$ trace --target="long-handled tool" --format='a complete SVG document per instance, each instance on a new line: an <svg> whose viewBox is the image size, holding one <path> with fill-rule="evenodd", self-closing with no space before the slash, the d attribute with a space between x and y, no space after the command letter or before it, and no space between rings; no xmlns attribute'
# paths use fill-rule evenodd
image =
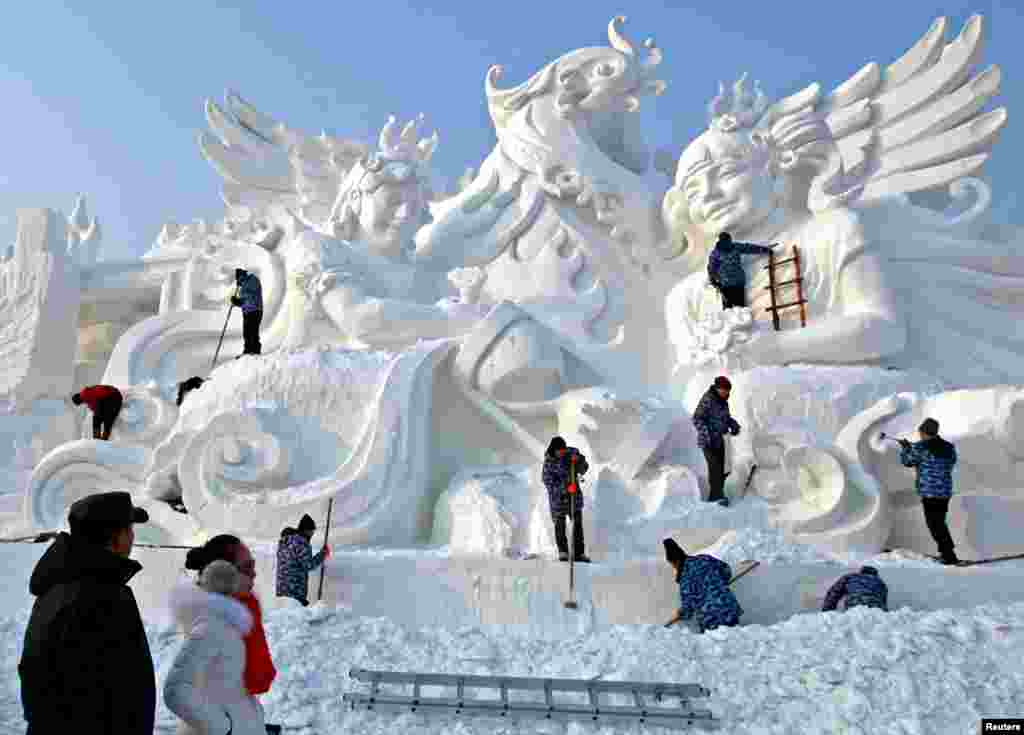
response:
<svg viewBox="0 0 1024 735"><path fill-rule="evenodd" d="M737 581L751 572L759 566L760 562L756 560L749 560L748 566L733 576L728 583L728 587Z"/></svg>
<svg viewBox="0 0 1024 735"><path fill-rule="evenodd" d="M226 332L232 311L234 307L233 301L229 306L228 312L225 321L211 365L211 372L215 367Z"/></svg>
<svg viewBox="0 0 1024 735"><path fill-rule="evenodd" d="M333 498L329 499L326 524L324 530L325 536L324 543L325 547L327 546L330 528L333 503ZM326 558L321 563L319 584L318 591L318 602L322 600L322 597L325 575Z"/></svg>
<svg viewBox="0 0 1024 735"><path fill-rule="evenodd" d="M570 548L569 563L569 599L564 604L565 609L578 610L578 605L575 599L574 582L575 531L577 520L576 512L577 508L576 495L578 490L577 486L575 466L577 456L573 454L570 460L570 481L567 488L570 501L570 535L569 544Z"/></svg>
<svg viewBox="0 0 1024 735"><path fill-rule="evenodd" d="M879 440L887 440L894 441L901 444L908 441L908 440L902 438L896 437L889 435L882 431L879 435Z"/></svg>
<svg viewBox="0 0 1024 735"><path fill-rule="evenodd" d="M758 468L758 465L753 463L744 486L743 495L746 496L752 481L754 474Z"/></svg>

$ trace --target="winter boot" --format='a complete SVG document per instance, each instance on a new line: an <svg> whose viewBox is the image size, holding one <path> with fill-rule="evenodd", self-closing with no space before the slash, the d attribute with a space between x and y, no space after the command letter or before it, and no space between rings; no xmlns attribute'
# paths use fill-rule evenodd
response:
<svg viewBox="0 0 1024 735"><path fill-rule="evenodd" d="M562 562L568 562L569 560L569 554L564 552L559 552L558 557L559 561Z"/></svg>
<svg viewBox="0 0 1024 735"><path fill-rule="evenodd" d="M591 563L591 559L585 554L580 554L582 555L575 556L574 561L581 563Z"/></svg>
<svg viewBox="0 0 1024 735"><path fill-rule="evenodd" d="M714 501L720 506L724 508L729 508L730 504L728 497L723 497Z"/></svg>

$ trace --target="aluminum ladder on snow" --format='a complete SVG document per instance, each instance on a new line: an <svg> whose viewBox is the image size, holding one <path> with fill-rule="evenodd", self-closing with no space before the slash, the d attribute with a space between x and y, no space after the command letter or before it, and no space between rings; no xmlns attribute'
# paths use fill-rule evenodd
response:
<svg viewBox="0 0 1024 735"><path fill-rule="evenodd" d="M711 693L701 685L690 684L630 682L498 676L428 674L352 669L350 677L370 684L370 692L346 693L342 698L353 709L364 708L368 711L433 713L466 716L558 720L576 720L594 723L635 722L669 728L699 727L703 729L715 729L720 723L709 710L690 708L689 698L707 697ZM421 694L422 687L455 688L455 697L426 697ZM599 696L609 694L629 697L633 701L631 706L600 703ZM555 701L555 693L586 694L588 704ZM651 697L658 702L667 697L679 698L678 707L649 707L644 697ZM510 692L527 692L543 694L543 700L512 701ZM397 694L381 691L381 685L412 686L412 694ZM466 698L467 691L476 689L496 690L495 696L488 698Z"/></svg>

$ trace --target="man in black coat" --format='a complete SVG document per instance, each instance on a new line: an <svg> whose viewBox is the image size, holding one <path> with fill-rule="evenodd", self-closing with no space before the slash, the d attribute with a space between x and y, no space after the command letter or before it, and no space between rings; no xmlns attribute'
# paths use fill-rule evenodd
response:
<svg viewBox="0 0 1024 735"><path fill-rule="evenodd" d="M155 723L156 690L153 661L137 603L127 583L143 567L129 558L134 540L133 523L148 522L148 513L133 506L128 492L111 492L89 496L72 504L69 515L71 534L60 533L33 570L29 591L36 597L24 641L23 655L18 667L24 716L28 724L28 735L65 735L70 731L124 735L152 735Z"/></svg>

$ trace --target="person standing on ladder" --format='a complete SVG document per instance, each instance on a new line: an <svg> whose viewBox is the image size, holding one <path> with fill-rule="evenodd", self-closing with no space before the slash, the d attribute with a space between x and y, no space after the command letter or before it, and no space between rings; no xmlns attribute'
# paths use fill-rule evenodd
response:
<svg viewBox="0 0 1024 735"><path fill-rule="evenodd" d="M926 418L919 427L920 442L912 443L905 439L898 440L901 446L900 461L904 466L917 469L916 490L921 499L927 526L937 545L942 563L946 565L955 565L960 562L954 551L954 544L946 520L953 489L952 471L957 461L957 453L954 445L939 436L939 422L932 418Z"/></svg>
<svg viewBox="0 0 1024 735"><path fill-rule="evenodd" d="M736 436L740 434L740 425L731 416L728 403L731 390L731 382L724 376L718 376L701 399L693 415L693 422L698 434L698 444L705 456L708 468L709 493L708 502L715 502L724 507L728 507L729 502L723 491L725 478L725 449L724 437L726 433Z"/></svg>
<svg viewBox="0 0 1024 735"><path fill-rule="evenodd" d="M259 332L263 314L262 289L260 280L256 275L240 268L236 268L235 273L236 277L237 291L231 298L232 304L241 308L243 315L243 330L244 346L243 355L261 355L261 346Z"/></svg>
<svg viewBox="0 0 1024 735"><path fill-rule="evenodd" d="M722 232L708 259L707 270L710 283L720 292L723 303L723 309L746 306L746 273L743 267L740 256L744 254L765 255L771 254L777 243L771 246L734 242L729 232Z"/></svg>
<svg viewBox="0 0 1024 735"><path fill-rule="evenodd" d="M557 436L552 438L546 451L542 472L542 479L547 491L550 510L554 526L554 533L560 561L569 561L568 541L566 531L566 516L572 513L573 527L573 555L574 561L585 563L592 561L585 555L582 515L584 504L583 495L579 488L580 481L588 469L588 464L584 455L576 447L568 447L563 437Z"/></svg>

